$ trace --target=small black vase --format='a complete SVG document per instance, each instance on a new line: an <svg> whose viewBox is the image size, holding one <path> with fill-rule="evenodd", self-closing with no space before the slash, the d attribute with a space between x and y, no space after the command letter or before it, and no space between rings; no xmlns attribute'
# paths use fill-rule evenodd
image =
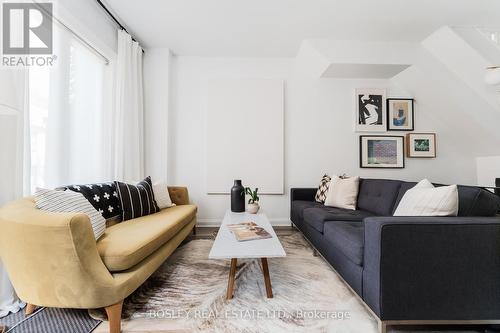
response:
<svg viewBox="0 0 500 333"><path fill-rule="evenodd" d="M245 210L245 197L244 190L245 190L242 184L241 180L234 180L234 184L232 188L231 189L231 211L234 212L244 212Z"/></svg>

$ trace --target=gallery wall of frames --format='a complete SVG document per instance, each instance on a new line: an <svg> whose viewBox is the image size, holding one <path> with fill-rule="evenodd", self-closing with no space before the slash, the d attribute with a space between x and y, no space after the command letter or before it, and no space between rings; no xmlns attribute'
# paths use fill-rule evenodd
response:
<svg viewBox="0 0 500 333"><path fill-rule="evenodd" d="M436 158L436 133L414 132L416 127L415 120L415 100L411 98L400 98L386 97L386 89L355 89L355 118L354 131L367 133L359 136L360 168L405 168L405 158Z"/></svg>

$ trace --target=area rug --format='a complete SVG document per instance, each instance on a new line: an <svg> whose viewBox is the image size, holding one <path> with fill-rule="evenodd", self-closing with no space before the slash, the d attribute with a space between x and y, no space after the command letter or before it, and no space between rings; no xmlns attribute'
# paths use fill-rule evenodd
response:
<svg viewBox="0 0 500 333"><path fill-rule="evenodd" d="M24 311L20 311L16 313L12 313L5 317L0 319L0 325L6 326L6 333L71 333L91 333L102 321L91 318L85 310L50 308L40 308L30 316L24 316Z"/></svg>
<svg viewBox="0 0 500 333"><path fill-rule="evenodd" d="M269 262L274 298L267 299L263 277L258 260L239 260L234 297L230 300L225 300L229 264L228 260L208 260L208 254L213 243L211 240L194 240L184 245L176 251L144 285L124 302L124 327L128 327L127 322L141 321L140 330L148 331L160 327L174 327L196 332L312 332L377 332L377 322L322 258L313 256L313 251L300 233L279 237L287 254L287 258L271 258Z"/></svg>

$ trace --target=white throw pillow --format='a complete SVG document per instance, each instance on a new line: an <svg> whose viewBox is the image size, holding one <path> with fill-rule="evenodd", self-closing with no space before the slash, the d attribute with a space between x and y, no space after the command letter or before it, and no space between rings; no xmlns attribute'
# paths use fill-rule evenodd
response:
<svg viewBox="0 0 500 333"><path fill-rule="evenodd" d="M168 187L166 183L162 182L158 182L160 183L154 183L153 186L153 191L155 199L157 204L160 209L168 208L176 205L172 203L168 190Z"/></svg>
<svg viewBox="0 0 500 333"><path fill-rule="evenodd" d="M424 179L415 186L407 191L404 195L394 213L394 216L457 216L458 212L459 202L457 185L435 187L426 179Z"/></svg>
<svg viewBox="0 0 500 333"><path fill-rule="evenodd" d="M81 213L86 214L89 218L96 240L104 234L106 226L106 221L102 216L89 202L81 193L68 190L64 191L44 189L37 189L34 195L35 202L38 209L50 212L59 213Z"/></svg>
<svg viewBox="0 0 500 333"><path fill-rule="evenodd" d="M338 176L334 176L331 181L324 205L338 208L342 208L351 210L355 210L357 205L357 200L359 188L359 177L339 178Z"/></svg>

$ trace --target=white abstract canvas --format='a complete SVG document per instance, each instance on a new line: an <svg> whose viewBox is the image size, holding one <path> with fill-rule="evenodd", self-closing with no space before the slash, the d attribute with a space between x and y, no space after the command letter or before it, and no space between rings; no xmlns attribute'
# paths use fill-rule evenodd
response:
<svg viewBox="0 0 500 333"><path fill-rule="evenodd" d="M272 79L212 79L207 81L206 90L206 176L207 194L218 194L229 193L235 179L241 179L244 186L259 187L259 193L266 194L284 194L284 172L284 85L282 80Z"/></svg>

